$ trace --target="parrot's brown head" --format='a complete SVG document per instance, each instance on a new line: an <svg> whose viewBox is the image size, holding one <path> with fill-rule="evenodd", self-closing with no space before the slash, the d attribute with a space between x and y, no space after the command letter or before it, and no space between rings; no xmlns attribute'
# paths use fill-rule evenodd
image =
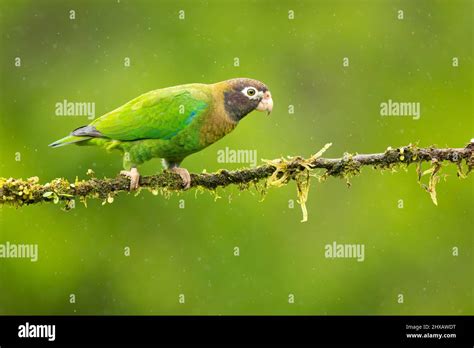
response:
<svg viewBox="0 0 474 348"><path fill-rule="evenodd" d="M253 110L262 111L266 111L268 115L271 113L273 106L273 102L271 94L266 85L260 81L246 78L236 78L224 82L224 103L226 112L233 120L237 122Z"/></svg>

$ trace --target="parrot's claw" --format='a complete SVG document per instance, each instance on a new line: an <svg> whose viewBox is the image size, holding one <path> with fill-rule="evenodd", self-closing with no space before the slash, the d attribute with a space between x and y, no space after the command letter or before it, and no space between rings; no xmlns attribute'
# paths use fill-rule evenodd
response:
<svg viewBox="0 0 474 348"><path fill-rule="evenodd" d="M126 171L124 170L119 173L130 178L130 191L137 190L139 186L139 181L140 175L137 169L138 168L133 167L130 171Z"/></svg>
<svg viewBox="0 0 474 348"><path fill-rule="evenodd" d="M185 190L190 188L191 184L191 177L189 172L187 169L179 167L172 167L174 168L170 168L170 170L171 172L179 174L183 182L183 187Z"/></svg>

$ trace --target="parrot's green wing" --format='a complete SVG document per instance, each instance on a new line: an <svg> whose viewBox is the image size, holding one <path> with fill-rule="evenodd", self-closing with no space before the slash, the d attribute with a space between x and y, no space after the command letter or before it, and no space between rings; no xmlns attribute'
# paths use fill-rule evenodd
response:
<svg viewBox="0 0 474 348"><path fill-rule="evenodd" d="M212 98L208 85L194 84L174 87L152 91L142 95L113 111L104 115L83 128L85 136L89 131L91 136L100 136L123 141L127 141L143 139L170 139L176 135L209 110Z"/></svg>

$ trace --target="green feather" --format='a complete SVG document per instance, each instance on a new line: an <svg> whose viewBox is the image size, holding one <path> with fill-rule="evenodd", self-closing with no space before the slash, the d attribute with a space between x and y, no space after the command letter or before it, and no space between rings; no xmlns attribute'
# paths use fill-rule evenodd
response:
<svg viewBox="0 0 474 348"><path fill-rule="evenodd" d="M116 140L127 141L145 139L162 139L169 140L191 124L194 120L198 118L207 111L210 103L211 95L205 91L205 85L183 85L183 86L168 88L150 92L140 96L119 108L99 118L91 123L103 136Z"/></svg>
<svg viewBox="0 0 474 348"><path fill-rule="evenodd" d="M59 147L71 144L85 141L89 139L90 139L90 137L86 137L80 136L82 137L70 135L49 144L50 147Z"/></svg>

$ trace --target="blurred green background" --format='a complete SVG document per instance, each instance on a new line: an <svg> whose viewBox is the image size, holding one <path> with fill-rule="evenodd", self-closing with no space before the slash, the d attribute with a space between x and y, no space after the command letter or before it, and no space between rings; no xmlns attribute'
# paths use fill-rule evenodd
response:
<svg viewBox="0 0 474 348"><path fill-rule="evenodd" d="M231 134L205 150L186 159L182 164L192 172L239 168L245 164L218 164L217 151L224 148L257 150L259 160L289 155L310 156L328 142L334 143L325 155L336 158L346 151L368 153L408 144L462 147L473 137L473 1L126 1L25 1L1 0L1 64L0 177L39 177L43 183L57 177L84 178L89 167L99 176L114 177L121 168L121 156L97 148L72 146L52 150L46 145L90 121L85 117L56 117L55 104L64 100L96 102L96 117L149 90L191 82L211 83L235 77L250 77L264 81L271 89L276 107L270 118L258 113L251 114ZM111 205L89 200L87 209L77 201L76 208L66 213L57 205L46 204L20 208L0 207L0 243L38 243L40 260L0 259L0 314L473 314L473 177L459 181L454 166L442 168L449 178L438 185L439 206L435 206L416 180L415 167L393 174L365 168L348 189L344 181L332 178L320 184L313 180L308 202L309 222L301 223L301 212L296 202L295 184L270 190L262 203L258 193L229 187L218 191L221 199L191 191L168 199L143 192L138 196L120 194ZM333 242L365 244L365 261L324 258L324 246ZM379 104L389 100L421 103L421 118L381 117ZM140 171L146 175L162 169L158 159L145 164ZM452 67L452 57L459 57L459 67ZM343 57L350 58L350 67L343 67ZM459 257L452 256L452 247L459 247ZM124 57L130 57L131 67L124 67ZM124 256L124 247L131 247L131 256ZM75 294L77 303L69 303L69 294ZM404 304L397 303L398 294L404 294ZM15 67L15 57L21 57L21 67ZM397 19L399 9L404 11L404 20ZM294 105L295 114L288 114L288 105ZM185 304L178 303L180 293L185 295ZM70 20L69 10L74 10L77 18ZM289 293L295 296L295 303L288 303ZM288 19L288 10L294 11L294 20ZM240 256L234 256L234 247L240 247ZM234 58L239 57L240 67L234 67ZM182 9L186 19L177 17Z"/></svg>

